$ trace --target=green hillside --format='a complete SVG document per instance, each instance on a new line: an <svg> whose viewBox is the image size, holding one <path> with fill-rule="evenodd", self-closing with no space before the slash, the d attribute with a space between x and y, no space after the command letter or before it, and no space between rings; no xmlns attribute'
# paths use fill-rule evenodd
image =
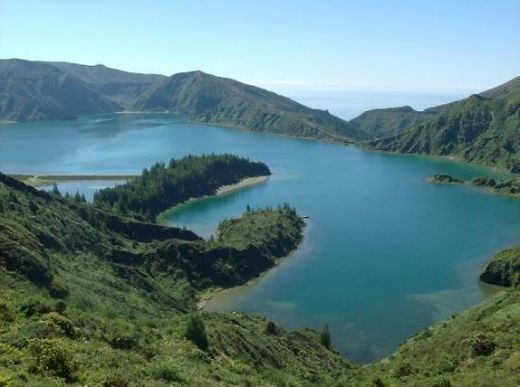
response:
<svg viewBox="0 0 520 387"><path fill-rule="evenodd" d="M322 110L312 109L269 91L232 80L203 73L199 71L175 74L168 78L161 75L131 73L109 68L102 65L88 66L62 62L33 62L15 59L0 61L0 120L28 121L46 119L70 119L81 115L130 110L156 112L168 111L197 122L210 123L254 131L270 132L294 136L339 141L365 140L371 138L365 132L352 127L345 121Z"/></svg>
<svg viewBox="0 0 520 387"><path fill-rule="evenodd" d="M115 69L109 68L101 64L90 66L64 62L40 62L52 66L60 70L77 78L102 95L126 109L130 107L138 96L144 92L154 84L166 78L165 76L157 74L144 74L127 72Z"/></svg>
<svg viewBox="0 0 520 387"><path fill-rule="evenodd" d="M49 119L68 119L83 115L111 112L121 110L120 106L99 93L81 80L50 65L22 60L14 59L10 60L0 60L0 120L25 121Z"/></svg>
<svg viewBox="0 0 520 387"><path fill-rule="evenodd" d="M293 136L332 140L355 140L366 139L367 135L363 132L350 127L346 122L330 114L326 111L308 108L287 98L257 87L244 84L230 79L218 77L198 71L176 74L156 85L139 97L134 106L134 110L155 111L169 111L178 113L186 116L193 121L217 124L254 131L279 133Z"/></svg>
<svg viewBox="0 0 520 387"><path fill-rule="evenodd" d="M301 238L302 223L294 211L288 207L248 212L242 229L250 228L249 234L257 236L256 245L251 245L227 229L218 241L206 242L190 232L136 221L109 213L84 203L37 191L13 179L0 175L0 362L0 383L16 385L46 385L65 382L77 384L110 385L126 385L130 382L151 385L168 385L172 383L207 385L261 384L267 381L283 383L310 384L330 382L354 367L320 344L317 333L306 329L289 332L259 317L251 317L241 314L193 313L198 293L209 287L227 286L243 283L273 265L278 258L292 249ZM260 236L269 229L279 229L264 239ZM282 251L272 247L287 246Z"/></svg>
<svg viewBox="0 0 520 387"><path fill-rule="evenodd" d="M88 66L62 62L35 62L13 59L0 61L0 120L25 121L47 119L70 119L82 115L129 110L175 113L191 121L220 125L260 132L270 132L292 136L359 144L377 150L405 153L419 153L455 157L470 162L506 169L516 173L520 170L519 142L520 138L520 77L485 92L465 99L418 112L409 107L370 110L348 122L338 118L323 110L312 109L272 92L225 78L218 77L198 71L174 74L170 78L161 75L131 73L108 68L102 65Z"/></svg>
<svg viewBox="0 0 520 387"><path fill-rule="evenodd" d="M11 385L47 385L64 383L121 386L137 384L154 385L362 385L516 386L520 381L520 302L518 288L502 291L474 307L416 335L405 343L390 357L360 368L337 355L316 332L308 329L288 331L260 317L253 317L240 313L206 313L194 311L199 298L211 290L242 284L272 267L301 242L303 223L294 209L287 205L275 209L247 210L241 218L221 221L214 239L204 240L189 231L143 222L85 203L81 200L38 191L0 173L0 383ZM496 256L492 263L519 256L516 247ZM518 277L518 266L505 265L507 275Z"/></svg>
<svg viewBox="0 0 520 387"><path fill-rule="evenodd" d="M487 283L502 286L516 286L520 285L520 247L515 247L501 251L496 254L484 267L480 275L480 280Z"/></svg>
<svg viewBox="0 0 520 387"><path fill-rule="evenodd" d="M375 150L390 151L404 153L422 153L456 157L466 161L506 169L516 173L520 172L520 77L496 88L478 95L473 95L466 99L427 110L435 116L424 122L413 125L405 132L396 136L374 141L368 145Z"/></svg>
<svg viewBox="0 0 520 387"><path fill-rule="evenodd" d="M349 121L349 124L357 129L365 132L373 138L382 138L397 135L405 131L412 126L419 124L433 117L435 113L429 112L420 112L413 109L409 106L403 106L405 107L388 108L368 110L357 117Z"/></svg>
<svg viewBox="0 0 520 387"><path fill-rule="evenodd" d="M409 339L391 356L361 369L356 377L348 376L339 385L372 386L489 386L515 387L520 383L520 292L517 288L502 291L490 297L480 304L459 314L454 315L452 319L433 326Z"/></svg>

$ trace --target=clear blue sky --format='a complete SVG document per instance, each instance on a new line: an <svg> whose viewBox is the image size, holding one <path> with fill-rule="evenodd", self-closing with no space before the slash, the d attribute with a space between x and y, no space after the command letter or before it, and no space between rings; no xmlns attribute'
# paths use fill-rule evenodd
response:
<svg viewBox="0 0 520 387"><path fill-rule="evenodd" d="M445 92L475 92L500 83L520 74L520 0L463 0L355 1L342 0L248 1L216 0L212 1L52 0L0 0L0 57L67 61L88 64L101 64L130 71L168 74L196 69L275 89L282 87L325 89Z"/></svg>

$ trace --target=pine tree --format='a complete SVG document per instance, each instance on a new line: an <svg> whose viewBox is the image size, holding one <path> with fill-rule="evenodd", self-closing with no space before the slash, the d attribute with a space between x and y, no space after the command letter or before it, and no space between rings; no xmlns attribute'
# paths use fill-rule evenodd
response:
<svg viewBox="0 0 520 387"><path fill-rule="evenodd" d="M52 193L56 195L61 196L61 194L56 183L53 184Z"/></svg>
<svg viewBox="0 0 520 387"><path fill-rule="evenodd" d="M188 321L185 332L185 337L194 343L198 347L202 350L206 350L209 345L204 323L200 316L197 314L191 314Z"/></svg>
<svg viewBox="0 0 520 387"><path fill-rule="evenodd" d="M322 328L320 332L320 340L321 344L327 348L330 348L331 346L331 340L330 336L329 327L327 323L325 323Z"/></svg>

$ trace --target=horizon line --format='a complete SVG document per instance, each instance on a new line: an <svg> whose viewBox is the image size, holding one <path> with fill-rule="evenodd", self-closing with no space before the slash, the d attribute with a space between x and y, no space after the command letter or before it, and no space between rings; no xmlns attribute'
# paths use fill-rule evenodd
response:
<svg viewBox="0 0 520 387"><path fill-rule="evenodd" d="M280 80L250 79L242 80L226 75L217 75L213 73L199 69L187 70L182 70L174 72L169 75L158 72L142 72L135 70L127 70L102 63L88 64L75 62L67 60L47 60L29 59L17 57L4 58L0 56L0 60L21 60L31 62L56 63L66 63L91 67L100 66L115 70L129 73L151 75L158 75L169 77L180 73L200 71L212 75L235 80L245 84L251 85L270 90L270 88L286 91L331 92L376 93L390 94L395 93L413 94L450 95L478 94L500 85L516 78L520 76L518 75L496 84L490 85L485 85L481 84L476 86L444 84L440 85L397 85L385 84L381 85L369 84L355 84L343 82L313 82L297 80Z"/></svg>

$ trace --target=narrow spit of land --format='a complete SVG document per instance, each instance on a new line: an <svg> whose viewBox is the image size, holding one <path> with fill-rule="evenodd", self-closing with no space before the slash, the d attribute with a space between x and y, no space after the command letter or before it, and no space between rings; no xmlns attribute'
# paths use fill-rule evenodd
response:
<svg viewBox="0 0 520 387"><path fill-rule="evenodd" d="M125 180L127 181L135 179L136 175L42 175L20 174L8 174L8 176L12 177L29 185L35 187L50 185L61 182L78 181L98 181L121 180Z"/></svg>

